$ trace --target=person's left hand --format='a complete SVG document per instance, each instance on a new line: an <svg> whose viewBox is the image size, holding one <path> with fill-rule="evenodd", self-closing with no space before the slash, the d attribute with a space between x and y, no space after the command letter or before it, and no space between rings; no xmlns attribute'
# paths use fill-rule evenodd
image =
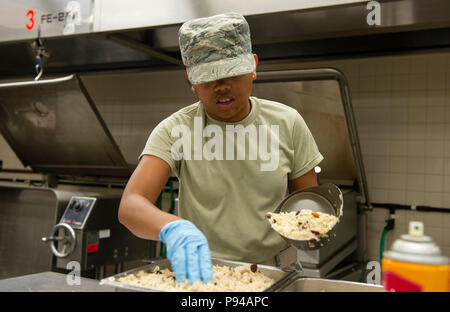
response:
<svg viewBox="0 0 450 312"><path fill-rule="evenodd" d="M167 255L171 263L172 269L174 271L177 281L181 282L186 278L191 285L197 281L202 281L206 283L212 281L212 263L210 251L207 240L203 233L192 223L186 220L178 220L169 223L164 226L160 232L159 237L162 242L166 244L167 248Z"/></svg>

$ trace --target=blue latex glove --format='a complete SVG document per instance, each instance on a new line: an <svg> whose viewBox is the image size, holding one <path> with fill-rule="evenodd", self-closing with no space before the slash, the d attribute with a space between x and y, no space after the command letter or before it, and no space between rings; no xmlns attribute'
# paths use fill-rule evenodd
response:
<svg viewBox="0 0 450 312"><path fill-rule="evenodd" d="M212 281L212 266L211 255L207 239L200 230L196 228L194 224L186 220L179 220L168 223L164 226L160 232L159 237L160 241L166 244L167 251L167 255L171 263L172 269L174 271L177 281L180 282L186 278L191 285L197 281L202 281L206 283Z"/></svg>

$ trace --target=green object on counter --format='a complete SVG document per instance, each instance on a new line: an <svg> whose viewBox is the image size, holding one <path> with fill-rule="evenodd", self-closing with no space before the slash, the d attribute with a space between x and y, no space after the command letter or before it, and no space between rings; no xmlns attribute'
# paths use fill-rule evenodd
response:
<svg viewBox="0 0 450 312"><path fill-rule="evenodd" d="M162 198L164 190L159 195L155 203L155 206L162 210ZM160 243L160 247L159 254L160 257L163 257L164 253L163 251L164 249L163 243ZM155 253L156 254L158 254L157 249ZM154 247L157 248L157 247L158 246Z"/></svg>
<svg viewBox="0 0 450 312"><path fill-rule="evenodd" d="M162 191L156 201L155 205L161 210L162 210L162 197L163 193Z"/></svg>
<svg viewBox="0 0 450 312"><path fill-rule="evenodd" d="M365 277L366 271L366 264L364 264L361 269L361 272L359 277L358 282L363 282L363 278Z"/></svg>
<svg viewBox="0 0 450 312"><path fill-rule="evenodd" d="M388 218L386 221L386 225L383 230L380 242L380 263L382 263L383 255L385 248L385 242L388 231L393 230L395 225L395 209L391 208L390 209L390 213Z"/></svg>
<svg viewBox="0 0 450 312"><path fill-rule="evenodd" d="M165 243L164 245L161 241L160 253L160 257L163 258L167 257L166 256L166 248Z"/></svg>
<svg viewBox="0 0 450 312"><path fill-rule="evenodd" d="M380 242L380 264L383 258L383 255L385 247L385 242L386 236L388 232L387 228L386 230L385 228L382 233L381 239Z"/></svg>
<svg viewBox="0 0 450 312"><path fill-rule="evenodd" d="M173 182L172 181L168 181L168 183L170 191L170 206L169 213L173 214L175 209L174 192Z"/></svg>
<svg viewBox="0 0 450 312"><path fill-rule="evenodd" d="M157 207L161 210L163 210L162 203L162 198L164 190L163 190L158 197L158 198L155 203ZM159 256L163 258L165 257L165 247L163 243L161 241L160 244Z"/></svg>
<svg viewBox="0 0 450 312"><path fill-rule="evenodd" d="M168 212L170 213L174 213L175 207L174 195L174 191L173 182L169 180L166 185L167 186L169 187L170 193L170 207ZM165 244L161 243L160 253L160 257L165 258L166 256L166 248ZM164 192L164 190L163 190L158 198L157 202L157 206L162 210L162 196Z"/></svg>
<svg viewBox="0 0 450 312"><path fill-rule="evenodd" d="M173 183L172 181L167 181L166 186L165 184L164 189L167 185L169 187L170 195L170 207L168 212L170 213L174 213L175 211L175 192L174 188ZM160 256L161 258L165 258L166 256L166 245L162 243L160 243L159 253L158 253L157 249L155 254ZM157 207L161 210L163 210L162 202L163 198L163 195L165 190L163 189L156 200L155 205ZM150 246L152 245L150 242Z"/></svg>
<svg viewBox="0 0 450 312"><path fill-rule="evenodd" d="M170 207L168 212L172 214L173 214L175 209L174 192L173 182L169 180L166 185L168 185L170 190ZM160 256L164 258L166 257L166 245L161 243L161 251Z"/></svg>
<svg viewBox="0 0 450 312"><path fill-rule="evenodd" d="M170 191L170 207L168 212L173 214L175 209L175 194L174 189L173 182L169 180L164 187L168 186ZM166 257L166 246L161 241L159 251L159 255L162 259ZM156 206L161 210L163 210L162 203L162 199L164 191L164 189L163 189L155 203ZM156 254L158 254L157 251Z"/></svg>

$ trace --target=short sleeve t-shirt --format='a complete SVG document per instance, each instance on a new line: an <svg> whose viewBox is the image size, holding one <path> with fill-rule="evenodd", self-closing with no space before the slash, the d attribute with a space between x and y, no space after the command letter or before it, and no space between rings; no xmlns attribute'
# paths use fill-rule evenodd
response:
<svg viewBox="0 0 450 312"><path fill-rule="evenodd" d="M197 102L178 111L159 123L152 132L141 155L154 155L167 162L179 180L179 216L194 223L207 237L213 257L237 261L254 262L263 262L273 257L286 247L286 243L271 227L264 216L268 212L273 212L288 193L288 181L299 177L308 172L321 162L323 158L306 124L298 111L286 105L272 101L250 97L251 111L242 121L232 123L217 121L208 115L201 102Z"/></svg>

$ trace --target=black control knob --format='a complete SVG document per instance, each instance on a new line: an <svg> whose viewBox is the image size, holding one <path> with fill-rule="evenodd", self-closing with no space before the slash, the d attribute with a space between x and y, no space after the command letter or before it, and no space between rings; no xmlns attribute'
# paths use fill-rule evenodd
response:
<svg viewBox="0 0 450 312"><path fill-rule="evenodd" d="M73 204L73 209L77 212L81 210L82 208L82 204L79 202L75 202L74 206Z"/></svg>

